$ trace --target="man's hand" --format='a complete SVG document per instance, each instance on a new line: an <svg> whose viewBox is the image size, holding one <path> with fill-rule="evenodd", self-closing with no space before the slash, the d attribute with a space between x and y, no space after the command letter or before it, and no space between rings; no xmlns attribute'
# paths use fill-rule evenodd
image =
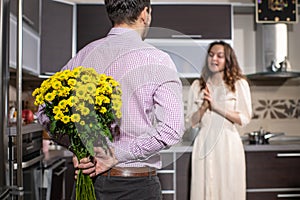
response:
<svg viewBox="0 0 300 200"><path fill-rule="evenodd" d="M73 162L75 169L77 169L75 172L75 180L77 177L78 172L79 174L79 169L81 169L84 174L87 174L91 176L89 177L93 177L108 170L114 166L118 163L118 161L115 157L114 152L114 150L110 148L106 150L101 147L94 147L95 156L93 158L89 157L81 159L79 163L78 164L78 160L75 155L74 157L73 155Z"/></svg>
<svg viewBox="0 0 300 200"><path fill-rule="evenodd" d="M118 161L115 156L114 151L114 150L110 148L106 150L100 147L95 147L94 150L95 154L95 158L94 156L96 162L95 171L95 175L97 175L101 173L105 172L114 166L118 163Z"/></svg>

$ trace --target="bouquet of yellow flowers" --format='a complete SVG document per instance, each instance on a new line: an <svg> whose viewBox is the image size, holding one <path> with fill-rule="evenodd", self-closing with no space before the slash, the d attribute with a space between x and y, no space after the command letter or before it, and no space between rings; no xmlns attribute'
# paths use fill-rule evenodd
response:
<svg viewBox="0 0 300 200"><path fill-rule="evenodd" d="M121 118L121 91L119 83L111 77L104 74L99 74L92 68L85 68L80 66L70 70L65 70L55 73L54 75L42 82L41 86L35 90L32 94L35 98L35 105L44 105L44 112L50 120L50 138L57 143L67 148L74 153L79 160L85 157L94 156L93 146L101 146L107 150L107 138L112 142L115 136L111 128L118 118ZM76 200L83 200L96 199L92 180L89 175L84 175L80 170L77 177L76 188Z"/></svg>

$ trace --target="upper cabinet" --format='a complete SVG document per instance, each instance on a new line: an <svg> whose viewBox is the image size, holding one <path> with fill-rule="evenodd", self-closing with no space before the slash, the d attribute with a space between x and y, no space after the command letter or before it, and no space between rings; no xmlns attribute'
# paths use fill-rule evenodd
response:
<svg viewBox="0 0 300 200"><path fill-rule="evenodd" d="M41 0L23 0L23 18L24 22L28 25L38 33L40 32L40 8ZM17 16L17 8L18 0L11 0L10 3L10 9L12 14L16 16Z"/></svg>
<svg viewBox="0 0 300 200"><path fill-rule="evenodd" d="M152 20L151 27L154 27L149 32L147 37L148 39L159 38L182 38L183 34L192 38L199 39L217 39L232 40L232 6L229 4L201 4L197 3L193 4L171 4L152 4ZM106 10L104 4L77 4L77 50L79 50L90 42L105 36L112 26L107 16Z"/></svg>
<svg viewBox="0 0 300 200"><path fill-rule="evenodd" d="M22 48L23 46L22 55L22 69L24 69L24 72L28 72L35 75L39 75L40 71L40 34L39 36L40 22L40 0L24 0L23 4L22 25ZM17 24L18 24L17 16L17 12L18 6L17 7L18 0L11 0L10 5L10 26L9 49L9 65L12 69L17 67L17 56L18 46L17 42L18 32Z"/></svg>
<svg viewBox="0 0 300 200"><path fill-rule="evenodd" d="M78 4L77 7L77 51L92 41L106 36L110 29L111 29L112 25L107 15L106 9L104 5L102 4Z"/></svg>
<svg viewBox="0 0 300 200"><path fill-rule="evenodd" d="M219 39L232 40L232 6L229 4L194 4L156 4L152 5L152 20L151 27L156 27L153 29L151 29L148 35L148 38L182 38L183 35L185 35L195 39ZM164 28L162 29L157 29L155 28Z"/></svg>
<svg viewBox="0 0 300 200"><path fill-rule="evenodd" d="M72 57L73 43L73 28L74 20L73 22L74 5L66 3L50 0L42 0L41 37L41 74L52 74L60 70L68 61Z"/></svg>

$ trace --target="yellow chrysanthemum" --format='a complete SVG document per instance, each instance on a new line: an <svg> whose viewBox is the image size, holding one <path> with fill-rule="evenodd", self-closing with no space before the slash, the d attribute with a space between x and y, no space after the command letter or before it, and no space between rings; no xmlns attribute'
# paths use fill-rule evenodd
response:
<svg viewBox="0 0 300 200"><path fill-rule="evenodd" d="M79 77L80 74L82 69L84 68L81 66L78 67L74 68L71 72L73 77L75 78Z"/></svg>
<svg viewBox="0 0 300 200"><path fill-rule="evenodd" d="M94 103L94 98L90 96L87 96L85 99L88 103L93 105Z"/></svg>
<svg viewBox="0 0 300 200"><path fill-rule="evenodd" d="M64 99L62 100L58 103L58 105L61 110L62 110L63 108L64 110L67 105L67 100Z"/></svg>
<svg viewBox="0 0 300 200"><path fill-rule="evenodd" d="M44 98L42 94L36 96L35 105L40 105L44 103Z"/></svg>
<svg viewBox="0 0 300 200"><path fill-rule="evenodd" d="M64 76L65 74L65 79L68 79L70 77L71 73L72 72L68 69L64 70L63 71Z"/></svg>
<svg viewBox="0 0 300 200"><path fill-rule="evenodd" d="M102 105L103 97L101 96L96 96L95 100L95 104L101 106Z"/></svg>
<svg viewBox="0 0 300 200"><path fill-rule="evenodd" d="M68 80L68 85L73 86L75 86L77 82L76 79L71 78L71 79Z"/></svg>
<svg viewBox="0 0 300 200"><path fill-rule="evenodd" d="M90 109L86 107L83 107L81 110L81 114L84 116L88 115L90 113Z"/></svg>
<svg viewBox="0 0 300 200"><path fill-rule="evenodd" d="M71 121L74 122L78 122L82 119L81 118L79 114L72 114L71 117Z"/></svg>
<svg viewBox="0 0 300 200"><path fill-rule="evenodd" d="M103 114L107 112L107 109L105 107L101 107L100 112Z"/></svg>
<svg viewBox="0 0 300 200"><path fill-rule="evenodd" d="M105 96L103 102L104 103L109 104L110 103L110 99L109 98Z"/></svg>
<svg viewBox="0 0 300 200"><path fill-rule="evenodd" d="M65 115L61 118L61 121L66 124L70 122L70 117Z"/></svg>
<svg viewBox="0 0 300 200"><path fill-rule="evenodd" d="M33 91L32 96L35 96L40 93L40 88L37 88Z"/></svg>
<svg viewBox="0 0 300 200"><path fill-rule="evenodd" d="M47 93L45 96L45 100L49 102L51 102L55 97L56 96L52 93Z"/></svg>
<svg viewBox="0 0 300 200"><path fill-rule="evenodd" d="M72 107L78 102L78 98L74 96L70 96L68 100L67 98L67 104L71 107Z"/></svg>
<svg viewBox="0 0 300 200"><path fill-rule="evenodd" d="M86 83L90 81L90 79L91 81L90 76L86 75L82 75L81 77L81 81L84 83Z"/></svg>
<svg viewBox="0 0 300 200"><path fill-rule="evenodd" d="M85 125L85 121L81 120L80 123L81 126L84 126Z"/></svg>
<svg viewBox="0 0 300 200"><path fill-rule="evenodd" d="M56 80L57 81L53 81L52 84L53 89L57 89L56 90L60 88L61 86L62 88L62 83L60 81Z"/></svg>
<svg viewBox="0 0 300 200"><path fill-rule="evenodd" d="M92 94L93 96L95 94L96 90L96 85L93 83L87 83L85 87L88 93Z"/></svg>
<svg viewBox="0 0 300 200"><path fill-rule="evenodd" d="M55 120L61 120L64 115L61 111L57 113L56 114L54 117Z"/></svg>
<svg viewBox="0 0 300 200"><path fill-rule="evenodd" d="M80 87L82 88L78 88L76 91L76 97L80 99L84 99L86 95L86 91L84 87Z"/></svg>
<svg viewBox="0 0 300 200"><path fill-rule="evenodd" d="M56 114L62 111L60 109L58 106L54 106L53 110L51 111L55 114Z"/></svg>
<svg viewBox="0 0 300 200"><path fill-rule="evenodd" d="M117 81L113 80L109 80L109 83L114 87L120 86L119 85L119 83Z"/></svg>

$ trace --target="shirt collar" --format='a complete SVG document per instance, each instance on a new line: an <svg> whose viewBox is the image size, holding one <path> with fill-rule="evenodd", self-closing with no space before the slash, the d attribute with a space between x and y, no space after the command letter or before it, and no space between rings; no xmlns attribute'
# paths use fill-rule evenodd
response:
<svg viewBox="0 0 300 200"><path fill-rule="evenodd" d="M137 37L141 39L140 34L139 36L138 32L133 29L126 28L116 27L117 28L113 28L109 31L108 36L114 35L129 34L135 37Z"/></svg>

